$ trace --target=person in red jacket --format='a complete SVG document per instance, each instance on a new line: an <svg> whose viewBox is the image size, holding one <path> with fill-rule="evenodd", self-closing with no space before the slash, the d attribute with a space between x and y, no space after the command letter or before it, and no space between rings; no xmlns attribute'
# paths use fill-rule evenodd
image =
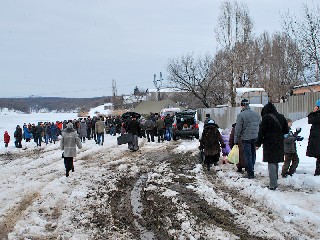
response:
<svg viewBox="0 0 320 240"><path fill-rule="evenodd" d="M4 139L5 147L8 147L8 145L10 141L10 136L6 130L4 134Z"/></svg>

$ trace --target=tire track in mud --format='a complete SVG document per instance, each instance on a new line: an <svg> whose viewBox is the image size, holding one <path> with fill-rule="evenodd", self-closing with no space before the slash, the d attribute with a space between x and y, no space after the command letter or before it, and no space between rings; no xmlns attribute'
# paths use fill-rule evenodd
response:
<svg viewBox="0 0 320 240"><path fill-rule="evenodd" d="M178 217L181 212L186 215L186 219L194 220L196 236L197 235L204 240L206 237L207 226L212 226L212 229L221 229L229 234L233 236L237 236L241 239L267 239L251 235L246 229L235 224L235 216L228 211L209 205L205 200L200 198L195 192L186 188L187 184L192 183L195 179L181 178L175 178L174 182L166 184L162 186L173 190L178 193L178 202L174 204L172 199L161 195L161 191L145 191L147 184L145 180L146 173L153 173L153 169L164 163L169 163L173 174L176 176L186 171L193 169L195 164L187 167L183 162L180 154L172 154L171 151L176 146L169 146L160 153L154 149L144 152L142 156L146 158L146 165L142 166L139 173L133 176L128 176L124 173L120 173L116 171L116 164L112 167L117 177L114 188L106 187L103 191L101 188L108 185L108 180L98 183L94 183L99 186L89 194L88 198L93 199L92 206L94 206L93 215L90 222L86 227L97 227L99 234L94 235L94 239L100 239L104 237L118 236L119 238L142 239L175 239L179 237L171 232L175 230L181 231L183 220ZM136 158L141 158L141 153L129 153L133 164L140 165ZM128 153L124 153L120 158L126 156Z"/></svg>
<svg viewBox="0 0 320 240"><path fill-rule="evenodd" d="M113 165L111 160L109 165L104 165L107 173L102 177L101 181L94 182L95 187L92 190L87 197L91 206L92 212L89 223L86 224L82 227L89 228L93 228L97 229L96 233L94 234L93 239L108 239L112 238L121 239L153 239L149 237L154 235L145 228L145 221L143 217L137 216L137 211L135 211L137 204L141 203L141 195L140 188L144 186L144 176L153 166L155 160L162 161L166 158L164 157L159 158L157 149L143 149L136 152L125 151L116 156L113 160L116 161L127 158L126 164L130 167L139 167L139 172L131 175L126 172L119 171L118 167L125 162L121 161ZM109 183L114 180L114 184ZM138 214L142 211L140 208Z"/></svg>
<svg viewBox="0 0 320 240"><path fill-rule="evenodd" d="M49 150L43 149L34 149L30 151L20 153L14 156L13 161L20 158L28 158L23 162L25 167L36 158L39 162L42 159L47 159L34 167L26 167L26 172L35 170L38 168L42 169L39 173L28 176L28 180L32 180L41 181L45 176L45 182L39 184L39 188L36 190L38 191L36 195L31 193L26 193L27 195L21 200L13 205L11 206L16 206L13 210L9 210L13 207L10 207L8 211L5 212L3 216L0 227L1 236L0 239L4 239L3 235L4 236L11 232L16 224L20 219L23 213L24 213L28 206L32 205L34 201L38 198L44 197L41 193L43 188L44 188L53 181L62 177L61 172L54 167L57 164L59 164L60 160L62 165L63 163L62 159L55 156L59 150L58 148ZM50 218L58 222L61 214L61 206L51 206L52 213ZM94 154L89 154L93 156L97 155L102 156L109 153L114 145L106 148L101 148L101 151L95 150ZM51 226L46 226L49 235L50 232L54 231L57 226L55 225ZM92 151L91 149L82 149L78 152L79 154ZM89 160L92 162L99 162L100 158L95 158ZM26 157L32 157L31 159Z"/></svg>
<svg viewBox="0 0 320 240"><path fill-rule="evenodd" d="M4 218L0 223L0 230L1 228L0 235L0 239L7 239L8 234L11 232L16 224L22 216L28 207L39 197L39 193L38 192L34 192L27 195L23 197L23 199L19 202L17 206L16 206L6 214Z"/></svg>
<svg viewBox="0 0 320 240"><path fill-rule="evenodd" d="M184 161L190 159L190 155L184 156L174 154L169 157L170 169L175 177L174 182L159 187L165 187L178 193L175 200L159 195L159 188L155 191L148 191L144 192L143 202L144 210L144 218L149 220L148 228L150 228L156 233L157 239L178 239L185 230L182 227L185 221L194 222L192 227L194 235L201 239L205 239L208 238L206 226L212 226L212 229L221 229L225 232L238 237L241 239L257 239L261 240L266 238L258 237L251 234L244 228L235 223L235 216L231 212L209 204L193 191L188 189L187 185L194 183L194 178L181 176L181 174L186 173L194 168L195 163L188 163ZM178 230L179 234L171 235L172 229ZM184 214L185 218L179 220L179 215ZM157 183L151 181L152 185L157 185Z"/></svg>

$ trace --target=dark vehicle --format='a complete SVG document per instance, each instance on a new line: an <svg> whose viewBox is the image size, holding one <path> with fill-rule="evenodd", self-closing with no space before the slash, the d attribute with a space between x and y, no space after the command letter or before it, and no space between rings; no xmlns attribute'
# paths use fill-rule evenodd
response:
<svg viewBox="0 0 320 240"><path fill-rule="evenodd" d="M177 140L181 138L194 138L199 139L199 129L197 121L197 111L195 110L184 110L184 111L176 113L174 117L173 132L173 140Z"/></svg>
<svg viewBox="0 0 320 240"><path fill-rule="evenodd" d="M133 116L137 118L138 119L142 116L138 113L134 112L127 112L123 114L122 117L123 119L127 119L133 117Z"/></svg>

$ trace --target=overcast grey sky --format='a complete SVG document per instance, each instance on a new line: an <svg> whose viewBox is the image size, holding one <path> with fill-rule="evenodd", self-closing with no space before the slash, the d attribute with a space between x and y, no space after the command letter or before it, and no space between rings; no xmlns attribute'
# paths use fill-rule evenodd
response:
<svg viewBox="0 0 320 240"><path fill-rule="evenodd" d="M169 58L192 52L196 55L209 52L214 53L217 47L215 41L214 30L219 12L220 0L112 0L0 0L0 97L27 97L31 95L71 97L91 97L107 95L111 95L112 78L116 79L118 87L118 93L123 94L131 93L136 85L140 88L153 88L153 73L165 72L165 66ZM285 13L289 8L292 13L299 13L303 0L245 0L255 23L255 32L259 34L266 30L270 32L281 30L280 13Z"/></svg>

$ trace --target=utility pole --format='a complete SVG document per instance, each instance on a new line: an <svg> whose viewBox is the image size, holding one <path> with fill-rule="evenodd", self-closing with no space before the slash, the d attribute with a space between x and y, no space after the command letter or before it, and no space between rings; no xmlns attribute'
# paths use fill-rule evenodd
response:
<svg viewBox="0 0 320 240"><path fill-rule="evenodd" d="M157 101L160 101L161 100L160 91L162 87L162 83L163 79L162 77L162 73L160 71L160 79L157 79L156 74L154 74L154 79L153 83L154 81L154 86L156 87L157 91Z"/></svg>

